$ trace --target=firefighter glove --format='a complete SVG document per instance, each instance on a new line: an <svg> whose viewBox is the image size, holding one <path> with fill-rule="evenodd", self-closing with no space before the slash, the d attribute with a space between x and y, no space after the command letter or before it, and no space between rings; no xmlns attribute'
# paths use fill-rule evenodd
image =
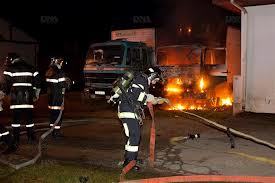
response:
<svg viewBox="0 0 275 183"><path fill-rule="evenodd" d="M157 104L161 104L165 103L169 104L170 103L169 99L165 98L158 97L156 100L157 100Z"/></svg>

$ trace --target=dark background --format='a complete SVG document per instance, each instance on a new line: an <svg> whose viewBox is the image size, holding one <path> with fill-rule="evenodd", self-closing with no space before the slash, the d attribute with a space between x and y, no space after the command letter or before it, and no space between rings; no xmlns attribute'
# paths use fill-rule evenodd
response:
<svg viewBox="0 0 275 183"><path fill-rule="evenodd" d="M89 46L92 43L106 41L110 39L111 30L132 28L155 27L157 31L157 46L162 46L172 44L191 44L198 43L206 45L225 45L226 30L226 26L230 23L228 17L236 16L212 4L210 0L135 0L125 0L109 1L105 0L95 1L67 1L62 0L58 1L17 2L6 7L12 10L2 17L9 21L15 26L23 30L39 42L39 46L38 65L40 72L44 73L48 66L50 57L55 56L63 56L68 62L66 70L75 81L82 81L82 71L85 60L85 56ZM43 22L40 16L47 16L56 17L58 21L48 22ZM133 21L138 17L145 17L147 21ZM192 26L192 33L188 34L185 29ZM239 26L238 22L235 26Z"/></svg>

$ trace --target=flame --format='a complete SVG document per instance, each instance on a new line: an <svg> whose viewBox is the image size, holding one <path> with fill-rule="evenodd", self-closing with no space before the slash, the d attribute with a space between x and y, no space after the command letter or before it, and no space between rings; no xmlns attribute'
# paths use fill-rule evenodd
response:
<svg viewBox="0 0 275 183"><path fill-rule="evenodd" d="M185 108L186 107L181 104L178 104L172 108L175 110L184 110Z"/></svg>
<svg viewBox="0 0 275 183"><path fill-rule="evenodd" d="M176 78L176 84L178 85L182 85L183 83L183 82L180 78Z"/></svg>
<svg viewBox="0 0 275 183"><path fill-rule="evenodd" d="M183 90L180 86L180 85L172 83L171 83L167 85L165 89L165 91L166 91L168 95L179 94L183 92Z"/></svg>
<svg viewBox="0 0 275 183"><path fill-rule="evenodd" d="M229 97L221 99L221 106L231 106L232 105L232 101L231 97Z"/></svg>
<svg viewBox="0 0 275 183"><path fill-rule="evenodd" d="M186 105L179 103L177 104L176 102L176 104L169 108L167 109L170 110L176 110L180 111L185 110L202 110L206 108L202 108L204 107L197 105L199 106L193 105L189 105L189 107L186 103Z"/></svg>
<svg viewBox="0 0 275 183"><path fill-rule="evenodd" d="M199 82L199 86L202 93L204 92L205 87L205 83L203 78L201 78Z"/></svg>
<svg viewBox="0 0 275 183"><path fill-rule="evenodd" d="M232 98L232 93L229 89L227 83L217 85L214 92L208 86L210 81L204 77L200 77L197 81L191 80L184 78L177 78L169 79L167 84L165 88L166 94L166 98L170 99L170 105L165 108L167 110L176 110L180 111L187 110L204 110L224 106L232 106L233 101ZM198 83L193 89L188 87L193 86L192 83Z"/></svg>

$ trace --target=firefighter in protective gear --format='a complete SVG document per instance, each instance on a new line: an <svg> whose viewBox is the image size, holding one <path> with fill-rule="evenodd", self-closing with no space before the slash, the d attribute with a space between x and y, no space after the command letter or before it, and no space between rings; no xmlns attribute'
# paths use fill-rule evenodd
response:
<svg viewBox="0 0 275 183"><path fill-rule="evenodd" d="M46 73L47 90L48 96L48 107L50 111L50 127L52 127L60 115L62 115L62 111L64 110L64 100L65 90L69 88L70 84L70 80L66 77L64 72L62 68L64 62L63 58L52 58L51 61L49 68ZM60 120L54 128L52 135L55 138L64 136L60 132L62 120L62 116L61 116Z"/></svg>
<svg viewBox="0 0 275 183"><path fill-rule="evenodd" d="M7 149L2 152L2 154L9 154L16 151L17 149L17 147L15 143L14 142L13 136L11 135L10 131L5 128L1 123L0 126L0 142L4 142L6 144L7 148ZM2 105L2 101L1 101L4 97L5 95L1 90L0 92L0 111L1 111L3 110Z"/></svg>
<svg viewBox="0 0 275 183"><path fill-rule="evenodd" d="M10 95L11 104L10 108L13 112L13 118L11 126L12 126L14 136L16 144L19 144L21 123L24 115L26 115L26 125L28 141L29 143L33 143L36 139L34 129L33 112L34 104L34 100L38 99L40 91L40 83L39 74L34 67L30 65L16 54L14 53L9 55L7 58L7 67L4 71L4 79L3 92Z"/></svg>
<svg viewBox="0 0 275 183"><path fill-rule="evenodd" d="M124 129L125 134L128 138L125 148L124 162L123 166L125 166L130 162L137 159L139 148L141 132L140 125L143 117L142 110L147 103L147 102L151 102L156 104L158 103L157 98L150 94L149 93L149 86L158 82L161 78L159 73L156 68L149 68L147 72L144 73L140 72L135 72L134 77L129 88L125 89L121 88L122 90L122 94L115 93L111 98L111 101L118 100L118 117L122 122ZM134 169L138 170L140 168L136 165Z"/></svg>

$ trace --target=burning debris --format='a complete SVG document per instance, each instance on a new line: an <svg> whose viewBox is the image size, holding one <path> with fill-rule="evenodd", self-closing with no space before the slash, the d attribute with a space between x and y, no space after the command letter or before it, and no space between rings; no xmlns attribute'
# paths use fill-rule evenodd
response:
<svg viewBox="0 0 275 183"><path fill-rule="evenodd" d="M170 99L170 106L164 109L167 110L204 110L228 106L232 106L232 92L229 87L226 83L222 83L216 86L212 89L208 88L210 84L208 77L200 77L197 82L182 78L177 78L169 79L164 89L166 98Z"/></svg>
<svg viewBox="0 0 275 183"><path fill-rule="evenodd" d="M226 63L226 49L222 47L210 47L194 44L192 45L172 45L159 48L157 53L158 63L162 69L163 73L163 78L165 78L164 93L165 97L169 99L171 105L164 109L169 110L205 110L219 108L225 108L224 106L232 106L232 88L227 84Z"/></svg>

